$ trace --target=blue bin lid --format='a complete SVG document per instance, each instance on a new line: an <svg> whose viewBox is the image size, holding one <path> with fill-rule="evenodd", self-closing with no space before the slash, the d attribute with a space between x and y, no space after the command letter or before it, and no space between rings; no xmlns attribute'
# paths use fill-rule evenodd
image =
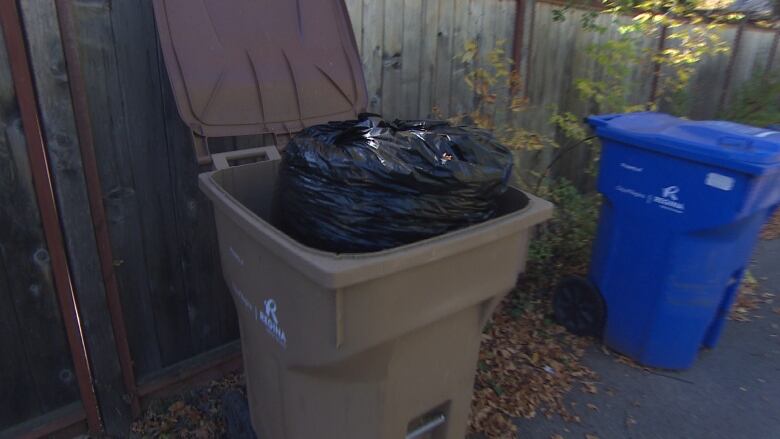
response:
<svg viewBox="0 0 780 439"><path fill-rule="evenodd" d="M586 121L596 130L597 136L691 160L757 175L780 167L780 131L765 129L724 121L693 121L655 112L632 113L591 116Z"/></svg>

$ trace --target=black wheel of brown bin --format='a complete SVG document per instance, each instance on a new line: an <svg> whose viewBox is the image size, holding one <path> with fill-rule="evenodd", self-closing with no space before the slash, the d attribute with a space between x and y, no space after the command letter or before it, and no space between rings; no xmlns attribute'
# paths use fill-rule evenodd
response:
<svg viewBox="0 0 780 439"><path fill-rule="evenodd" d="M603 331L606 315L606 306L602 296L595 286L587 279L572 276L562 280L555 289L553 300L554 319L574 335L600 337Z"/></svg>

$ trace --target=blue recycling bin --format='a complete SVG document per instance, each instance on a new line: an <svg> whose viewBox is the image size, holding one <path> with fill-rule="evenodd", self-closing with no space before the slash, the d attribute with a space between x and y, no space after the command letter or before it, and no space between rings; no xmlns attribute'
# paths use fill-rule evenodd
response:
<svg viewBox="0 0 780 439"><path fill-rule="evenodd" d="M670 369L685 369L693 364L701 347L711 348L716 345L762 226L780 202L780 132L721 121L690 121L657 112L593 116L587 120L603 143L597 189L604 195L589 276L590 285L601 295L605 309L603 336L607 345L645 365Z"/></svg>

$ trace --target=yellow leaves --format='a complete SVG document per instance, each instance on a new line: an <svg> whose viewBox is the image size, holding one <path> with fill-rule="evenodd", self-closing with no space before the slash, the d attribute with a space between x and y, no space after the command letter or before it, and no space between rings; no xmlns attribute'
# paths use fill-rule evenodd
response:
<svg viewBox="0 0 780 439"><path fill-rule="evenodd" d="M647 12L646 13L642 13L634 17L633 20L639 23L643 23L654 18L654 14Z"/></svg>
<svg viewBox="0 0 780 439"><path fill-rule="evenodd" d="M477 55L478 49L477 41L471 40L464 43L464 52L460 57L462 63L471 63Z"/></svg>

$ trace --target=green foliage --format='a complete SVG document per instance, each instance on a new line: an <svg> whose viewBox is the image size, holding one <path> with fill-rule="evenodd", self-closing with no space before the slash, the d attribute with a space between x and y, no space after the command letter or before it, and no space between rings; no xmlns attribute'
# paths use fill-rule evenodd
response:
<svg viewBox="0 0 780 439"><path fill-rule="evenodd" d="M780 124L780 71L769 75L755 74L752 78L741 85L729 107L721 116L725 119L750 125L763 127L773 124Z"/></svg>
<svg viewBox="0 0 780 439"><path fill-rule="evenodd" d="M470 113L453 117L453 121L457 123L465 122L492 131L500 142L509 147L515 152L515 169L521 169L521 152L539 152L547 148L557 149L558 145L555 140L540 133L529 130L512 123L512 116L497 120L495 116L499 107L507 109L514 116L529 110L530 106L527 99L519 93L511 93L519 85L519 78L512 68L512 61L506 54L504 47L506 42L502 40L496 42L496 47L484 56L486 63L476 66L465 75L465 82L475 95L475 107ZM478 46L474 41L465 43L463 54L458 57L461 62L471 62L478 57ZM526 188L532 187L533 181L524 179L516 173L516 184Z"/></svg>
<svg viewBox="0 0 780 439"><path fill-rule="evenodd" d="M553 219L541 226L537 237L531 243L529 249L529 263L537 267L544 267L546 272L560 271L570 273L575 272L584 273L587 269L593 239L595 235L597 221L600 204L600 197L595 193L584 194L566 180L558 180L544 187L540 195L554 203L556 207Z"/></svg>
<svg viewBox="0 0 780 439"><path fill-rule="evenodd" d="M728 50L716 31L721 24L742 17L735 15L714 16L703 13L698 0L603 0L606 9L601 13L611 18L611 28L617 30L617 36L588 47L586 53L598 67L598 75L576 77L573 86L589 113L625 112L656 108L658 102L650 102L650 96L633 101L633 74L644 69L645 76L657 71L658 95L663 101L665 110L673 109L683 115L687 102L686 92L698 63L707 57L723 53ZM552 201L556 206L555 217L540 228L539 235L532 241L529 251L530 270L536 268L548 273L565 272L586 272L601 199L594 193L583 193L568 181L549 177L548 171L558 158L584 143L593 149L588 163L583 163L583 172L595 176L599 158L597 141L586 141L590 131L581 121L586 114L554 111L549 123L559 131L556 139L518 127L510 121L495 122L496 106L505 106L514 114L533 110L528 101L520 94L508 93L519 85L519 79L513 74L512 63L503 50L503 44L498 44L495 50L485 55L488 62L475 68L466 75L466 82L476 95L476 109L460 118L484 128L493 130L501 141L515 150L518 170L520 157L529 157L521 152L557 149L557 154L549 158L545 171L536 174L529 172L533 180L517 179L520 185ZM597 12L582 13L582 26L586 31L603 34L608 30ZM478 58L478 45L471 42L466 44L461 60L468 63ZM553 21L565 21L570 8L571 4L554 12ZM648 41L656 41L662 31L666 34L667 44L662 51ZM626 15L634 17L626 23Z"/></svg>
<svg viewBox="0 0 780 439"><path fill-rule="evenodd" d="M580 77L575 79L575 87L581 99L591 104L591 112L603 113L624 112L656 108L659 102L647 100L631 101L632 72L639 70L647 74L657 74L657 94L666 111L682 115L687 112L688 106L687 90L697 64L707 57L717 55L729 51L726 43L721 40L718 31L722 24L742 19L740 14L728 13L719 15L707 10L709 4L701 0L602 0L605 10L601 13L611 16L613 26L618 30L618 37L588 47L587 52L603 72L597 77ZM594 12L582 14L582 28L592 32L603 33L608 29L596 25ZM554 13L554 21L562 21L575 3L573 1ZM654 45L646 42L657 40L662 32L666 34L666 45L661 51ZM634 17L627 23L620 18L627 16Z"/></svg>

